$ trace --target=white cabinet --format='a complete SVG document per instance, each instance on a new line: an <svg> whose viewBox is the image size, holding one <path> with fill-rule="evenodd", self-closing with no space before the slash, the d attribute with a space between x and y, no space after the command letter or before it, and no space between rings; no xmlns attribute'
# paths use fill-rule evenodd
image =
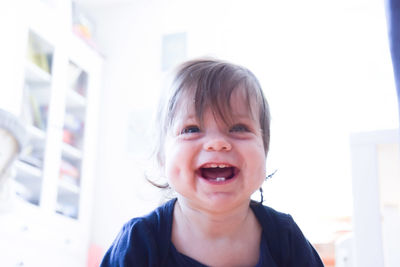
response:
<svg viewBox="0 0 400 267"><path fill-rule="evenodd" d="M88 245L97 142L97 131L101 75L103 59L97 52L72 32L71 20L71 1L61 1L17 0L1 4L3 19L1 28L4 41L2 51L9 54L0 64L1 76L0 107L17 115L26 123L30 136L29 148L14 165L16 175L12 181L15 192L13 209L6 213L0 213L0 234L1 266L85 266ZM13 18L7 27L4 20Z"/></svg>
<svg viewBox="0 0 400 267"><path fill-rule="evenodd" d="M369 132L356 133L352 135L351 140L352 171L353 189L353 197L354 211L353 215L354 243L354 254L355 266L371 267L376 266L399 266L400 262L400 247L399 243L400 233L400 178L399 133L398 129Z"/></svg>

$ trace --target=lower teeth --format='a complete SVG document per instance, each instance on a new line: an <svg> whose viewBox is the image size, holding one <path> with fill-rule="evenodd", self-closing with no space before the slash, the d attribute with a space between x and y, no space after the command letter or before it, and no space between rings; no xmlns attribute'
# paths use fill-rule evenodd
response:
<svg viewBox="0 0 400 267"><path fill-rule="evenodd" d="M223 177L218 177L214 180L218 182L221 181L225 181L225 178Z"/></svg>

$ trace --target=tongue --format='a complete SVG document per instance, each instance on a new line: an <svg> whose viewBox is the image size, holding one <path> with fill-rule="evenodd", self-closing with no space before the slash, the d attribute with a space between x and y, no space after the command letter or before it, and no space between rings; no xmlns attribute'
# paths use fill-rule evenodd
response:
<svg viewBox="0 0 400 267"><path fill-rule="evenodd" d="M231 167L227 168L202 168L202 177L206 178L207 179L215 179L221 177L223 177L227 179L231 178L233 175L233 168Z"/></svg>

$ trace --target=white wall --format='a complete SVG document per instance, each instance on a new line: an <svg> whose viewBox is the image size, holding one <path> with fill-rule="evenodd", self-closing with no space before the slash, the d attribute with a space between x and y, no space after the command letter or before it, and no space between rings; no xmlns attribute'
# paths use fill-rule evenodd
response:
<svg viewBox="0 0 400 267"><path fill-rule="evenodd" d="M226 1L141 0L129 5L125 4L93 10L97 23L97 37L100 48L106 56L106 65L101 120L99 166L97 179L93 229L93 242L105 247L109 245L124 222L131 217L140 215L152 209L158 201L157 193L143 182L143 156L152 140L146 133L162 82L161 61L161 34L186 31L188 35L188 57L212 55L248 66L259 78L271 105L272 119L272 140L268 164L269 172L278 169L277 175L265 186L267 203L280 210L292 213L303 230L312 241L321 241L328 235L319 223L319 217L350 215L352 211L349 132L356 131L397 127L397 110L389 53L387 47L384 14L380 1L255 1Z"/></svg>
<svg viewBox="0 0 400 267"><path fill-rule="evenodd" d="M21 15L21 11L19 7L20 1L14 1L8 4L3 0L0 4L0 31L3 37L5 36L0 43L0 51L3 51L2 62L0 65L0 73L2 73L0 80L1 84L0 91L0 106L7 111L11 112L15 115L19 115L22 96L21 97L22 90L17 89L23 87L23 70L20 66L24 64L25 55L19 52L24 50L23 48L26 42L24 29L25 29L24 21L20 21Z"/></svg>
<svg viewBox="0 0 400 267"><path fill-rule="evenodd" d="M150 146L152 141L145 133L150 122L152 109L155 105L160 83L160 43L159 24L157 24L157 15L151 8L152 2L147 0L144 4L116 7L98 12L101 19L97 23L99 43L105 54L106 60L104 83L103 100L101 107L100 148L99 154L93 228L93 242L102 246L107 247L125 222L132 217L142 215L155 206L158 200L157 196L148 195L143 177L143 160L147 156L145 149ZM133 123L137 130L134 141L129 139L133 137L128 135L129 123ZM132 152L130 146L136 145L140 150Z"/></svg>

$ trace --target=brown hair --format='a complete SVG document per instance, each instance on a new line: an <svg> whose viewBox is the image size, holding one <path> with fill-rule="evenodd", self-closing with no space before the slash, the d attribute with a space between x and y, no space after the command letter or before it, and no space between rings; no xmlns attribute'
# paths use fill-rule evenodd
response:
<svg viewBox="0 0 400 267"><path fill-rule="evenodd" d="M252 111L258 111L259 121L261 129L265 153L267 154L269 146L270 134L270 117L268 104L258 81L254 74L246 68L227 62L215 59L195 59L183 63L176 69L172 84L167 92L167 96L162 98L163 102L160 103L157 120L158 130L158 141L156 145L155 153L158 165L162 168L164 167L164 142L170 128L174 121L175 115L179 111L177 108L179 102L186 98L193 100L196 115L200 123L207 108L210 108L215 117L228 124L233 120L232 116L231 95L236 90L244 90L248 107Z"/></svg>

